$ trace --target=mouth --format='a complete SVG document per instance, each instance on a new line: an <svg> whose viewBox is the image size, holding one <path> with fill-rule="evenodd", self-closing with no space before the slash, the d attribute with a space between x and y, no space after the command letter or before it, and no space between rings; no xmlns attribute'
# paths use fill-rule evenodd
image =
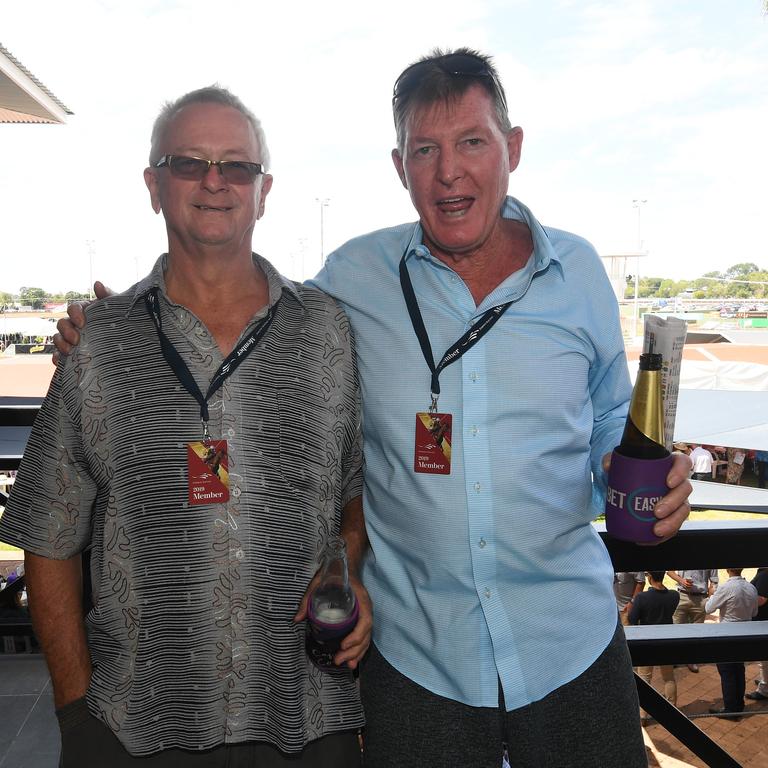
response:
<svg viewBox="0 0 768 768"><path fill-rule="evenodd" d="M231 207L221 206L211 206L200 204L194 204L194 207L201 211L227 212L233 209Z"/></svg>
<svg viewBox="0 0 768 768"><path fill-rule="evenodd" d="M474 202L474 197L457 196L453 197L440 199L436 201L436 205L439 211L450 216L461 216L466 214Z"/></svg>

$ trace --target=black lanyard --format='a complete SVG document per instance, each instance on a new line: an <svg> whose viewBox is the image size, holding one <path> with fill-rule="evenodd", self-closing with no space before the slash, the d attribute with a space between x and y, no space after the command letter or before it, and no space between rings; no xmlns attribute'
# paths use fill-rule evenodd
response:
<svg viewBox="0 0 768 768"><path fill-rule="evenodd" d="M432 403L429 411L436 411L438 397L440 393L439 376L443 369L457 360L483 337L501 317L512 303L511 301L489 309L470 327L468 331L445 352L439 364L435 365L431 346L406 264L407 250L401 260L399 267L400 283L413 327L418 339L426 362L431 372L431 391Z"/></svg>
<svg viewBox="0 0 768 768"><path fill-rule="evenodd" d="M164 358L188 393L193 396L200 406L200 415L204 430L204 438L209 439L207 424L209 417L208 401L255 347L257 343L266 333L274 317L279 301L269 308L265 317L260 320L237 348L231 351L215 373L204 396L185 362L163 331L157 288L153 288L145 296L146 306L157 330Z"/></svg>

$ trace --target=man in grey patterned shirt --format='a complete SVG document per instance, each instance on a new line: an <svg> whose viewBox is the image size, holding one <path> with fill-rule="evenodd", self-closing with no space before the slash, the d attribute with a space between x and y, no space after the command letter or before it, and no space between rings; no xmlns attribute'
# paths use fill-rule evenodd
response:
<svg viewBox="0 0 768 768"><path fill-rule="evenodd" d="M346 534L353 575L363 546L349 531L360 529L362 483L357 372L350 327L342 310L324 293L287 281L251 249L251 238L271 185L265 140L258 120L229 92L216 87L193 92L164 108L154 127L149 167L143 172L154 210L165 217L169 246L149 276L126 292L90 306L79 348L59 366L27 447L14 491L0 525L0 538L24 547L33 623L50 669L62 734L62 766L324 766L359 766L357 731L364 721L352 671L367 648L371 624L370 602L358 579L351 579L361 606L361 619L336 656L337 670L323 673L310 664L304 651L304 595L317 567L317 554L333 533ZM94 607L82 621L81 552L90 549Z"/></svg>

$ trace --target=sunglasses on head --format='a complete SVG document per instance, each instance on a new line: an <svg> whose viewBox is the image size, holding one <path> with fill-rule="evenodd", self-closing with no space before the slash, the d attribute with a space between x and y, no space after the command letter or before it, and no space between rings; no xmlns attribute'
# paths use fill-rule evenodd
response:
<svg viewBox="0 0 768 768"><path fill-rule="evenodd" d="M495 74L488 64L478 57L466 54L449 54L438 58L417 62L405 69L396 81L393 91L393 103L400 99L405 97L418 85L424 74L425 70L435 66L442 70L445 74L457 77L486 78L492 81L494 89L499 95L506 109L506 102L502 88Z"/></svg>
<svg viewBox="0 0 768 768"><path fill-rule="evenodd" d="M221 160L217 161L180 155L169 155L162 156L153 167L167 167L173 176L186 180L200 181L206 176L212 166L217 167L224 180L228 183L238 185L252 184L258 175L264 173L262 164L243 161L237 161Z"/></svg>

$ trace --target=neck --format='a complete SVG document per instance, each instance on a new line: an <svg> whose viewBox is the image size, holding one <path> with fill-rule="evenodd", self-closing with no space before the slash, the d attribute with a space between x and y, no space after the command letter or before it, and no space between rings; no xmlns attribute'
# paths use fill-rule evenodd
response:
<svg viewBox="0 0 768 768"><path fill-rule="evenodd" d="M189 309L200 319L214 338L222 354L228 354L254 315L269 303L269 288L266 276L254 263L249 252L246 257L199 259L170 250L168 257L165 278L167 296L170 300Z"/></svg>
<svg viewBox="0 0 768 768"><path fill-rule="evenodd" d="M527 263L533 250L533 243L529 227L522 222L503 218L500 225L499 235L494 242L486 243L479 249L463 253L445 251L425 238L425 242L436 257L455 271L462 279L470 290L476 305L480 305L489 294L513 273L523 268Z"/></svg>
<svg viewBox="0 0 768 768"><path fill-rule="evenodd" d="M170 249L168 255L165 276L166 290L169 297L175 302L186 306L211 304L221 307L239 301L265 280L264 275L254 263L250 253L239 255L235 257L213 254L202 257Z"/></svg>

